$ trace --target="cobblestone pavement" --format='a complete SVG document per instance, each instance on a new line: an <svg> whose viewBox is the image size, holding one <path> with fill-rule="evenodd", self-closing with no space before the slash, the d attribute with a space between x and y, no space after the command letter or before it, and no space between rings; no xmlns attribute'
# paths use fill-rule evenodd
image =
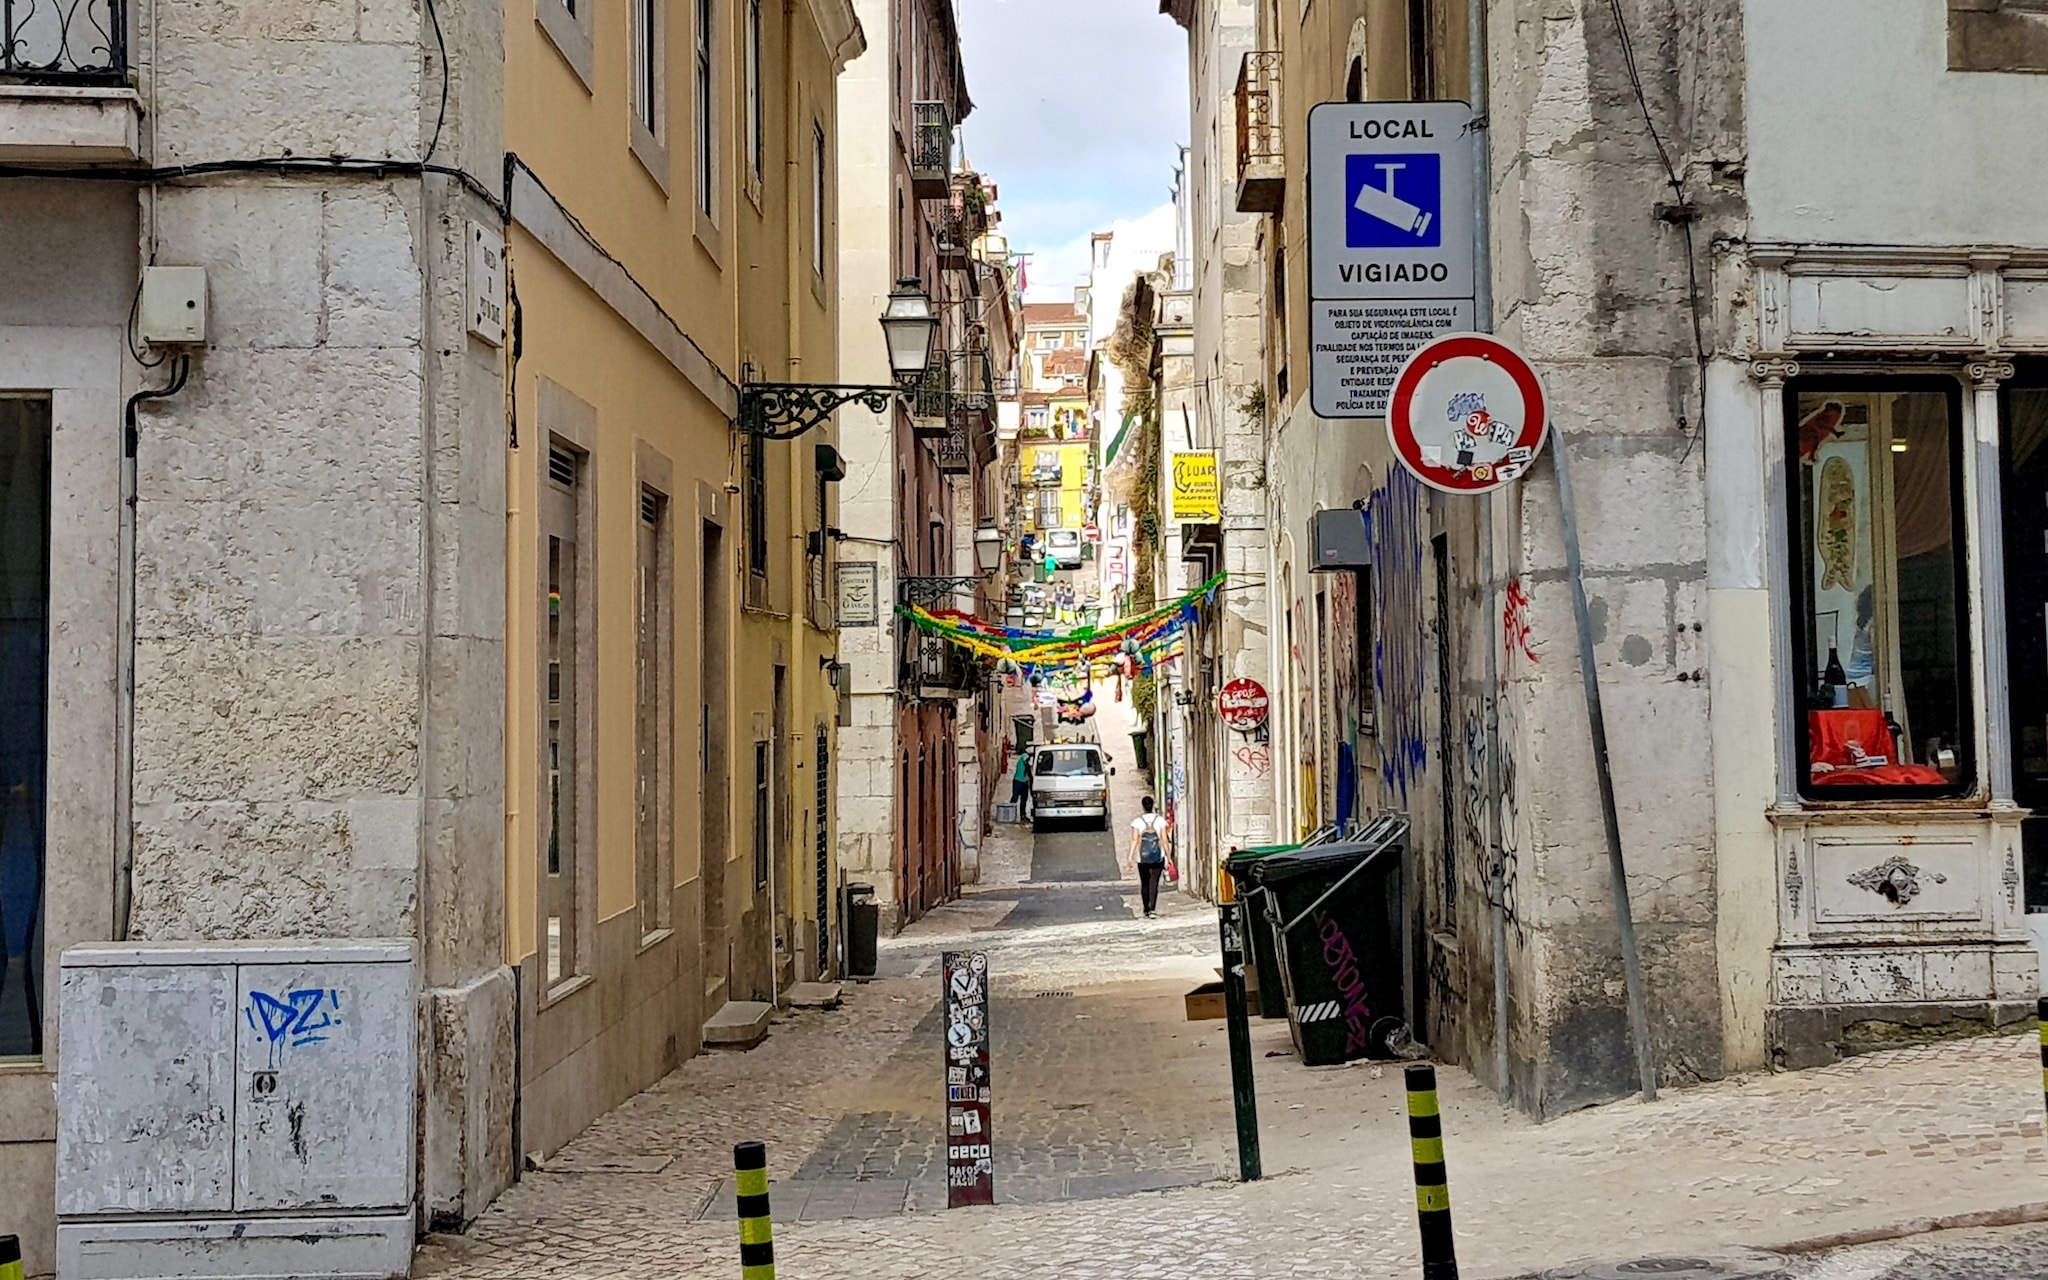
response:
<svg viewBox="0 0 2048 1280"><path fill-rule="evenodd" d="M1254 1024L1266 1180L1248 1186L1213 1177L1236 1169L1222 1023L1183 1021L1180 994L1215 974L1215 925L1212 911L1170 894L1157 921L1136 919L1133 883L1031 883L1028 834L1012 827L989 842L983 888L883 944L883 977L851 988L841 1010L783 1014L766 1042L747 1054L701 1056L600 1121L549 1164L509 1192L463 1237L429 1241L416 1274L471 1279L717 1276L736 1269L735 1229L720 1194L734 1141L764 1139L777 1177L778 1254L787 1277L1139 1280L1418 1275L1400 1073L1367 1065L1309 1070L1292 1059L1283 1023ZM1533 1124L1503 1107L1458 1069L1440 1071L1449 1171L1464 1275L1479 1278L1528 1275L1570 1260L1805 1241L2047 1200L2036 1053L2028 1039L1997 1037L1876 1055L1815 1071L1739 1078ZM998 1208L933 1212L940 1110L934 1011L942 951L985 946L992 965ZM1935 1280L1954 1275L2048 1275L2004 1263L2041 1256L2048 1235L2006 1232L1924 1246L1913 1242L1790 1259L1798 1280Z"/></svg>

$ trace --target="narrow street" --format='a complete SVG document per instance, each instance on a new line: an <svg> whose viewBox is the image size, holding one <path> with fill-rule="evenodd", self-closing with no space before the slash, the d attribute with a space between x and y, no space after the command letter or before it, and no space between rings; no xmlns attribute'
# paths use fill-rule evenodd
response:
<svg viewBox="0 0 2048 1280"><path fill-rule="evenodd" d="M790 1277L1137 1277L1410 1276L1419 1270L1401 1077L1391 1065L1306 1069L1294 1062L1284 1022L1253 1023L1266 1180L1238 1185L1222 1021L1186 1022L1182 994L1215 975L1214 911L1169 891L1157 920L1143 920L1108 833L1008 826L983 846L983 884L883 944L880 977L847 987L840 1009L785 1011L757 1049L699 1057L606 1117L502 1198L465 1236L429 1239L415 1274L469 1280L523 1277L671 1277L736 1273L737 1249L729 1161L733 1142L768 1143L780 1272ZM1457 1068L1440 1072L1462 1274L1483 1279L1530 1275L1575 1260L1821 1241L1896 1230L1923 1219L2034 1205L2047 1164L2030 1038L1986 1039L1869 1056L1806 1073L1748 1077L1570 1115L1540 1127L1503 1107ZM993 971L995 1209L945 1211L938 967L944 950L986 949ZM2048 1232L2016 1228L1788 1258L1786 1275L1816 1280L1943 1280L1950 1276L2048 1274ZM1136 795L1126 775L1114 782L1112 833L1124 832Z"/></svg>

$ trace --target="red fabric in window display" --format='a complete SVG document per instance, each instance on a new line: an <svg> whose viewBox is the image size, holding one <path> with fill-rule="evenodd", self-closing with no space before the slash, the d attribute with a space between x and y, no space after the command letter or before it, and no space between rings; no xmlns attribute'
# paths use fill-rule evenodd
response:
<svg viewBox="0 0 2048 1280"><path fill-rule="evenodd" d="M1809 739L1812 764L1830 766L1830 769L1809 771L1812 784L1823 786L1940 786L1948 781L1940 772L1928 766L1896 763L1894 742L1883 712L1876 709L1834 709L1809 711ZM1855 742L1867 757L1882 757L1887 763L1857 765L1849 746Z"/></svg>

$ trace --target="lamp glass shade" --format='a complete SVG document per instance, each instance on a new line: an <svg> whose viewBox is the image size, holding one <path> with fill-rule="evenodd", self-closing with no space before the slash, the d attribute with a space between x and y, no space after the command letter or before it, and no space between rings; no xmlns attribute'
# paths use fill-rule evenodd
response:
<svg viewBox="0 0 2048 1280"><path fill-rule="evenodd" d="M992 573L1001 567L1003 548L1003 535L994 525L983 525L976 531L974 545L977 566L982 574Z"/></svg>
<svg viewBox="0 0 2048 1280"><path fill-rule="evenodd" d="M900 380L921 376L929 366L931 350L939 320L928 296L915 278L905 278L891 295L880 321L883 329L892 373Z"/></svg>

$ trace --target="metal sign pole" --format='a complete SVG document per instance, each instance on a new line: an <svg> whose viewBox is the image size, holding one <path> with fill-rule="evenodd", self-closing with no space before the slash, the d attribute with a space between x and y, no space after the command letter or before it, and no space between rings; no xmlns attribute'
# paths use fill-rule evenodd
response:
<svg viewBox="0 0 2048 1280"><path fill-rule="evenodd" d="M1628 1009L1642 1096L1647 1101L1656 1100L1656 1071L1649 1036L1643 976L1631 906L1598 677L1582 565L1565 436L1560 431L1552 442L1551 454L1558 489L1567 574L1576 626L1580 671L1585 693L1611 876L1611 888L1623 962Z"/></svg>

